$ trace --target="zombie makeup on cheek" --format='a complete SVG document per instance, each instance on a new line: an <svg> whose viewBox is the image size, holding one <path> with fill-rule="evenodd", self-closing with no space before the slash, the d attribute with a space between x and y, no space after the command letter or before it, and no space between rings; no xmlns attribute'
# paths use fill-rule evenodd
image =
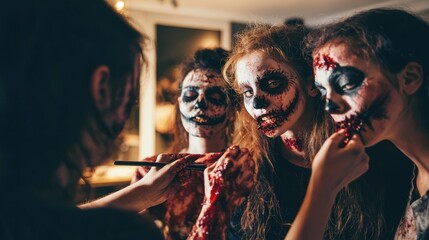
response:
<svg viewBox="0 0 429 240"><path fill-rule="evenodd" d="M332 72L329 76L328 80L330 84L334 91L341 95L355 96L358 92L365 78L365 74L361 71L353 67L344 66L346 67L337 66Z"/></svg>
<svg viewBox="0 0 429 240"><path fill-rule="evenodd" d="M344 129L346 137L343 141L341 147L345 146L352 137L353 135L365 130L364 126L368 126L371 130L375 131L371 123L370 119L388 119L386 112L386 106L389 100L389 95L386 93L377 98L371 105L369 108L365 109L360 112L345 118L345 120L336 123L336 127L337 131Z"/></svg>
<svg viewBox="0 0 429 240"><path fill-rule="evenodd" d="M375 100L373 102L368 108L362 111L362 113L359 113L358 116L363 119L364 123L372 130L374 130L373 126L369 120L370 118L378 120L387 119L388 119L387 112L387 102L388 104L390 98L388 93L386 92L380 96Z"/></svg>
<svg viewBox="0 0 429 240"><path fill-rule="evenodd" d="M264 134L268 134L273 131L277 128L281 126L285 121L288 121L289 117L293 114L298 106L299 99L300 95L299 96L299 91L296 91L294 97L290 103L285 107L282 106L280 109L273 110L268 113L261 116L257 118L258 129L260 129Z"/></svg>
<svg viewBox="0 0 429 240"><path fill-rule="evenodd" d="M260 75L262 76L257 76L257 79L259 86L260 89L270 95L278 95L284 93L284 92L289 90L290 86L289 82L291 81L290 76L286 75L281 69L278 69L274 70L269 70L265 71Z"/></svg>

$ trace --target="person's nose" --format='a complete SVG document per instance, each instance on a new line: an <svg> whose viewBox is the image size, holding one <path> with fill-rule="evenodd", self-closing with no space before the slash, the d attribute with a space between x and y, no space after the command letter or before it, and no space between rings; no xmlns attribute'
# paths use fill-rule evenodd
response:
<svg viewBox="0 0 429 240"><path fill-rule="evenodd" d="M343 113L347 110L346 105L344 101L339 94L338 94L331 92L328 91L325 101L325 111L326 111L331 114L338 114Z"/></svg>
<svg viewBox="0 0 429 240"><path fill-rule="evenodd" d="M198 98L196 103L195 106L196 109L207 110L207 104L203 95L200 95Z"/></svg>
<svg viewBox="0 0 429 240"><path fill-rule="evenodd" d="M329 112L330 113L337 113L337 111L338 111L340 107L334 102L330 99L326 99L325 107L325 111Z"/></svg>
<svg viewBox="0 0 429 240"><path fill-rule="evenodd" d="M256 109L261 109L265 108L269 106L269 103L267 99L263 97L259 96L255 96L253 100L253 107Z"/></svg>

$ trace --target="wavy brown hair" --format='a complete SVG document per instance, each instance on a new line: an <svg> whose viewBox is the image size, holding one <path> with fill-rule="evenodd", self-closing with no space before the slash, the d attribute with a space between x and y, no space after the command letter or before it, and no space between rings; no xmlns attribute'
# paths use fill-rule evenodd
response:
<svg viewBox="0 0 429 240"><path fill-rule="evenodd" d="M255 120L249 115L244 108L239 113L236 123L235 143L250 149L257 162L258 180L252 192L248 198L247 204L241 220L241 223L245 239L264 239L269 222L267 218L271 218L281 222L280 208L269 179L266 179L263 172L269 171L274 172L272 158L277 140L268 138L258 130ZM308 34L310 30L304 26L291 26L281 25L277 26L261 25L250 26L243 32L237 36L237 43L230 58L226 64L224 70L224 75L233 89L239 91L235 77L235 73L237 62L243 57L256 51L262 52L279 62L285 63L291 66L296 70L303 85L312 84L313 78L313 71L311 65L304 56L301 49L304 37ZM323 109L323 104L318 97L309 100L315 107L316 112L313 116L313 127L303 134L305 156L310 160L315 154L331 131L333 126Z"/></svg>

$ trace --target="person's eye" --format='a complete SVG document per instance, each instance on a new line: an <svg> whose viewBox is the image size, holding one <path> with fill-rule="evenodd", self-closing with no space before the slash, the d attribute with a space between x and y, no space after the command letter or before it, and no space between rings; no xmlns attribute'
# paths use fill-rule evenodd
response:
<svg viewBox="0 0 429 240"><path fill-rule="evenodd" d="M198 96L198 93L194 91L190 90L185 91L182 95L183 101L187 102L195 100Z"/></svg>
<svg viewBox="0 0 429 240"><path fill-rule="evenodd" d="M357 85L353 83L349 83L342 85L341 88L346 91L352 90L357 87Z"/></svg>
<svg viewBox="0 0 429 240"><path fill-rule="evenodd" d="M341 92L353 92L359 89L359 88L362 84L365 78L365 77L364 73L359 70L356 69L351 67L342 67L342 68L338 70L338 73L336 77L336 83Z"/></svg>
<svg viewBox="0 0 429 240"><path fill-rule="evenodd" d="M211 98L215 100L222 100L223 98L224 97L220 95L222 94L217 93L213 93L210 95L210 99Z"/></svg>
<svg viewBox="0 0 429 240"><path fill-rule="evenodd" d="M253 96L253 90L249 89L247 89L242 92L244 97L248 98Z"/></svg>
<svg viewBox="0 0 429 240"><path fill-rule="evenodd" d="M341 90L345 91L345 92L354 90L356 88L361 85L362 81L358 80L352 76L348 75L350 76L344 76L340 77L340 78L338 82L338 86L339 86Z"/></svg>
<svg viewBox="0 0 429 240"><path fill-rule="evenodd" d="M269 80L267 83L267 88L270 89L274 89L280 86L281 82L280 84L280 81L276 80Z"/></svg>

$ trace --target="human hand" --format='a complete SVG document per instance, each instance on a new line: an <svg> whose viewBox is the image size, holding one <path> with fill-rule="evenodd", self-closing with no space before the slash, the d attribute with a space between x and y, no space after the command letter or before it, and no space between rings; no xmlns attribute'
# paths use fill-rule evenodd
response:
<svg viewBox="0 0 429 240"><path fill-rule="evenodd" d="M172 195L176 192L178 187L182 184L179 177L175 178L183 172L188 172L186 171L182 171L186 166L196 160L199 156L190 155L186 155L182 157L183 155L179 154L161 154L157 156L156 162L165 162L170 163L161 168L153 167L145 174L143 178L134 183L136 185L142 187L142 192L141 196L140 201L146 202L146 208L160 204L167 200L168 196ZM146 171L145 169L141 169L141 171ZM177 159L177 157L181 157L182 158Z"/></svg>
<svg viewBox="0 0 429 240"><path fill-rule="evenodd" d="M248 149L244 148L240 148L237 146L232 146L226 150L224 154L215 162L208 166L204 173L205 183L205 194L206 204L212 204L215 200L222 200L228 209L228 212L232 212L235 208L241 204L250 192L253 185L256 180L255 169L255 163Z"/></svg>
<svg viewBox="0 0 429 240"><path fill-rule="evenodd" d="M204 174L205 200L203 203L203 207L187 240L227 239L227 224L231 215L236 207L243 203L244 199L249 193L256 179L255 168L255 163L251 155L247 149L243 148L241 149L237 146L232 146L226 150L224 154L215 162L211 164L205 169Z"/></svg>
<svg viewBox="0 0 429 240"><path fill-rule="evenodd" d="M344 140L346 136L344 130L338 131L340 132L335 133L328 138L314 158L312 165L312 180L317 186L317 188L321 188L331 192L331 193L335 195L348 184L359 177L367 171L369 167L369 158L367 154L359 136L355 134L344 147Z"/></svg>
<svg viewBox="0 0 429 240"><path fill-rule="evenodd" d="M135 174L132 176L131 183L132 184L143 178L146 174L150 171L151 167L145 166L140 166L142 167L137 167ZM166 154L162 155L162 161L169 162L171 162L180 158L181 158L185 157L189 155L188 153L180 153L178 154ZM142 161L153 162L155 162L157 159L159 155L153 155L155 156L148 157L143 159Z"/></svg>

